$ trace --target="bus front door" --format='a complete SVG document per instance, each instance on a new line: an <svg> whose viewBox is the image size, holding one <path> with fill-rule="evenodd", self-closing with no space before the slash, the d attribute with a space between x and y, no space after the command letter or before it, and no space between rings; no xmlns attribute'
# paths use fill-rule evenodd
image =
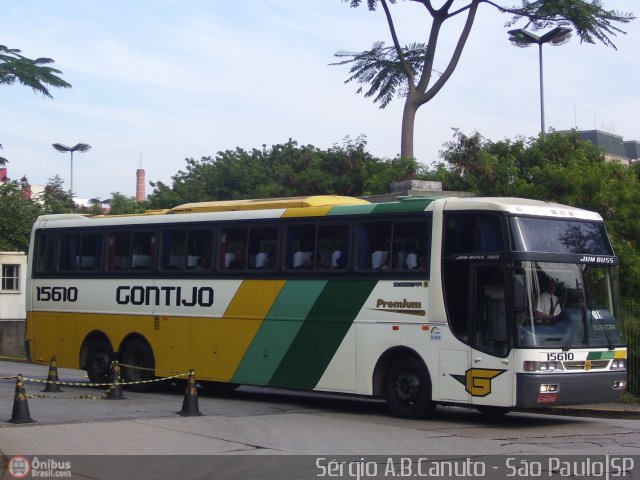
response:
<svg viewBox="0 0 640 480"><path fill-rule="evenodd" d="M505 290L505 276L503 266L494 264L487 265L475 265L471 268L469 308L470 325L469 330L471 347L470 362L465 375L465 385L473 405L484 406L510 407L514 405L515 392L514 355L511 345L507 320Z"/></svg>

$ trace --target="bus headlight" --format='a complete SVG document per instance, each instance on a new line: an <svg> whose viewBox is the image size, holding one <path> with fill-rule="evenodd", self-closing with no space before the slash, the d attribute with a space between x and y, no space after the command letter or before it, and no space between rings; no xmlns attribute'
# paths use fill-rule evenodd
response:
<svg viewBox="0 0 640 480"><path fill-rule="evenodd" d="M613 359L611 365L611 369L614 370L625 370L626 368L626 360L624 359Z"/></svg>
<svg viewBox="0 0 640 480"><path fill-rule="evenodd" d="M559 385L553 385L541 384L540 387L540 393L558 393L559 389Z"/></svg>
<svg viewBox="0 0 640 480"><path fill-rule="evenodd" d="M524 361L523 368L524 372L539 372L544 373L560 371L564 370L562 362L558 361L546 361L542 362L534 361Z"/></svg>

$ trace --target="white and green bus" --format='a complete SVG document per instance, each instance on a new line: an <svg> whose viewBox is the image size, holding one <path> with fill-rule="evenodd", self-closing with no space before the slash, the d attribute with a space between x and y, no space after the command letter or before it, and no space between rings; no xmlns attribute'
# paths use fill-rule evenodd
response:
<svg viewBox="0 0 640 480"><path fill-rule="evenodd" d="M171 371L195 370L198 380L217 387L249 385L383 397L394 415L413 418L428 416L437 404L470 406L487 413L501 413L513 408L539 407L618 400L626 387L626 349L619 330L617 264L602 218L597 213L545 202L508 198L401 198L398 202L375 204L349 197L317 196L300 198L193 203L168 210L128 216L46 215L34 224L29 254L26 347L32 361L46 364L54 354L60 366L85 369L93 382L106 379L112 359L151 370L124 368L125 381L136 381Z"/></svg>

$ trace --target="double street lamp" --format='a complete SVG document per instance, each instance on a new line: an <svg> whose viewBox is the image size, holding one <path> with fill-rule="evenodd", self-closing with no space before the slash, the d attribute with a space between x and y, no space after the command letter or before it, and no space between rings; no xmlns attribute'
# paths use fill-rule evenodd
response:
<svg viewBox="0 0 640 480"><path fill-rule="evenodd" d="M73 194L73 153L77 151L80 152L85 152L91 149L90 145L82 143L79 143L72 147L68 147L59 143L55 143L51 145L58 151L63 153L70 152L71 158L70 188L69 190L72 196Z"/></svg>
<svg viewBox="0 0 640 480"><path fill-rule="evenodd" d="M544 98L543 75L542 45L548 43L552 46L559 46L569 41L572 30L566 27L557 27L541 36L535 35L523 29L517 29L508 31L509 39L513 45L522 48L530 47L533 44L537 44L539 48L539 71L540 93L541 127L541 135L544 135L545 131Z"/></svg>

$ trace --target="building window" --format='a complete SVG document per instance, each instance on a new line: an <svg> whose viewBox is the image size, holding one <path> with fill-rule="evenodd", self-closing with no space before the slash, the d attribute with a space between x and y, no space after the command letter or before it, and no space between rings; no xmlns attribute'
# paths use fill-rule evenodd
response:
<svg viewBox="0 0 640 480"><path fill-rule="evenodd" d="M2 265L2 280L1 289L4 291L18 291L20 286L19 277L20 269L20 265Z"/></svg>

